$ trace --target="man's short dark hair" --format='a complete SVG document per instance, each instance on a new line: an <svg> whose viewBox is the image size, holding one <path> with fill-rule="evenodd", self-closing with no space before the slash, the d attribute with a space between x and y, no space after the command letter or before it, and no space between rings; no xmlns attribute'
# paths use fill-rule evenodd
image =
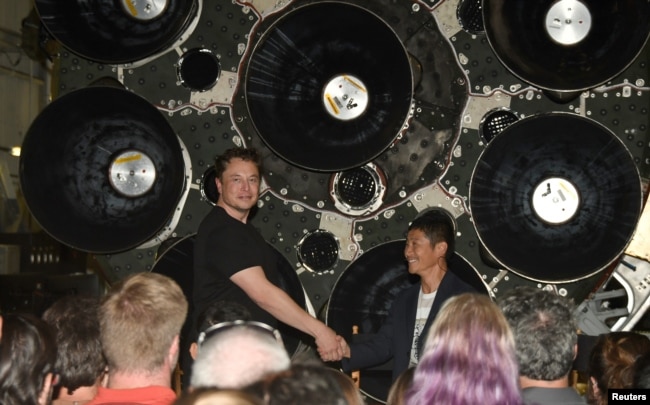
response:
<svg viewBox="0 0 650 405"><path fill-rule="evenodd" d="M59 299L43 313L43 318L55 331L58 349L57 354L56 369L59 374L60 384L71 392L80 387L95 385L98 379L105 373L106 361L103 354L100 337L99 308L100 301L98 297L69 295Z"/></svg>
<svg viewBox="0 0 650 405"><path fill-rule="evenodd" d="M409 226L408 231L415 230L421 230L430 241L432 245L443 241L447 243L446 259L448 260L454 255L455 249L455 227L450 213L443 209L436 208L432 208L421 213L413 220Z"/></svg>
<svg viewBox="0 0 650 405"><path fill-rule="evenodd" d="M296 405L309 404L332 405L347 405L347 400L339 384L323 365L301 364L293 364L289 370L277 372L269 375L264 379L245 388L244 391L265 399L268 405Z"/></svg>
<svg viewBox="0 0 650 405"><path fill-rule="evenodd" d="M524 286L515 288L504 293L497 301L513 331L516 344L516 353L521 375L536 380L553 381L566 377L571 370L575 354L575 349L577 342L577 330L575 320L573 316L573 304L570 300L549 291Z"/></svg>
<svg viewBox="0 0 650 405"><path fill-rule="evenodd" d="M261 176L262 170L262 160L261 156L255 148L250 148L238 147L226 150L224 153L216 157L215 162L215 170L216 178L220 179L232 159L240 159L254 163L257 167Z"/></svg>
<svg viewBox="0 0 650 405"><path fill-rule="evenodd" d="M219 323L239 320L246 321L252 320L252 316L248 308L238 302L223 300L218 300L210 303L199 315L197 321L198 328L196 333L199 333L207 329L211 326Z"/></svg>

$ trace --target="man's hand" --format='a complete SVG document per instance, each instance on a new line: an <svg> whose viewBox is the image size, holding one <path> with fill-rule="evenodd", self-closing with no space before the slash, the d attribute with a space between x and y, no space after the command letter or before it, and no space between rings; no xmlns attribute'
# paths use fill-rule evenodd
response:
<svg viewBox="0 0 650 405"><path fill-rule="evenodd" d="M343 349L340 344L339 337L331 328L325 326L319 334L317 335L316 340L317 349L320 356L323 361L328 362L341 360L343 356Z"/></svg>
<svg viewBox="0 0 650 405"><path fill-rule="evenodd" d="M351 353L350 348L348 344L342 336L337 336L337 340L339 341L339 345L342 351L342 357L350 358L351 357Z"/></svg>

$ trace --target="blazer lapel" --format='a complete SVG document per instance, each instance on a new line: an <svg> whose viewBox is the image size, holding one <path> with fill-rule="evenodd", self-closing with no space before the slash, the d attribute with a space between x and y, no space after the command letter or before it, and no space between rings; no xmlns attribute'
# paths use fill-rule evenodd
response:
<svg viewBox="0 0 650 405"><path fill-rule="evenodd" d="M409 288L406 298L405 303L406 307L404 311L406 315L404 318L406 323L405 326L405 330L409 331L413 331L415 324L416 313L417 309L417 305L419 294L421 287L419 283Z"/></svg>
<svg viewBox="0 0 650 405"><path fill-rule="evenodd" d="M452 273L448 271L443 278L437 290L433 303L423 330L423 334L421 339L419 339L418 346L418 354L422 353L423 346L431 326L443 303L454 294L454 289L449 287L454 283L456 276Z"/></svg>

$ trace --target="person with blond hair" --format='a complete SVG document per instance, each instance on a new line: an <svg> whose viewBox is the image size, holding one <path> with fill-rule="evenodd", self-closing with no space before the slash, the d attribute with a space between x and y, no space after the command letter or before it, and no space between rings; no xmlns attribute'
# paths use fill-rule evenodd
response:
<svg viewBox="0 0 650 405"><path fill-rule="evenodd" d="M108 381L107 388L100 387L96 397L88 404L92 405L122 403L145 403L149 405L168 405L176 400L176 394L171 388L171 377L179 357L179 336L187 315L188 303L179 285L169 277L160 274L143 272L131 275L115 285L102 302L99 313L101 341L108 365Z"/></svg>
<svg viewBox="0 0 650 405"><path fill-rule="evenodd" d="M518 385L518 369L515 354L514 337L506 320L498 307L485 295L466 293L451 298L443 305L426 338L423 354L414 372L412 384L406 395L406 404L413 405L447 404L462 405L519 405L523 404Z"/></svg>

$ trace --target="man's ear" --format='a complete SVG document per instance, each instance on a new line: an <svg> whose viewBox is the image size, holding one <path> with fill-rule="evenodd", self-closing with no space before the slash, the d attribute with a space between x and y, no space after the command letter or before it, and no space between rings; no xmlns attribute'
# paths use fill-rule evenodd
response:
<svg viewBox="0 0 650 405"><path fill-rule="evenodd" d="M100 376L100 381L99 383L101 387L107 388L108 386L109 371L108 366L104 369L104 371L101 377Z"/></svg>
<svg viewBox="0 0 650 405"><path fill-rule="evenodd" d="M53 373L47 373L44 378L43 386L38 398L38 405L45 405L50 404L50 401L53 388L53 381L54 377Z"/></svg>
<svg viewBox="0 0 650 405"><path fill-rule="evenodd" d="M222 193L222 184L219 178L215 178L215 184L217 188L217 190L220 196Z"/></svg>
<svg viewBox="0 0 650 405"><path fill-rule="evenodd" d="M173 340L171 345L170 346L168 354L170 364L175 366L175 364L178 358L180 349L180 339L179 335L176 335Z"/></svg>
<svg viewBox="0 0 650 405"><path fill-rule="evenodd" d="M436 244L436 248L441 254L446 255L447 249L448 249L448 245L447 242L443 241L441 241Z"/></svg>
<svg viewBox="0 0 650 405"><path fill-rule="evenodd" d="M198 344L195 342L193 342L190 346L189 351L191 356L193 360L196 360L197 355L198 351Z"/></svg>

